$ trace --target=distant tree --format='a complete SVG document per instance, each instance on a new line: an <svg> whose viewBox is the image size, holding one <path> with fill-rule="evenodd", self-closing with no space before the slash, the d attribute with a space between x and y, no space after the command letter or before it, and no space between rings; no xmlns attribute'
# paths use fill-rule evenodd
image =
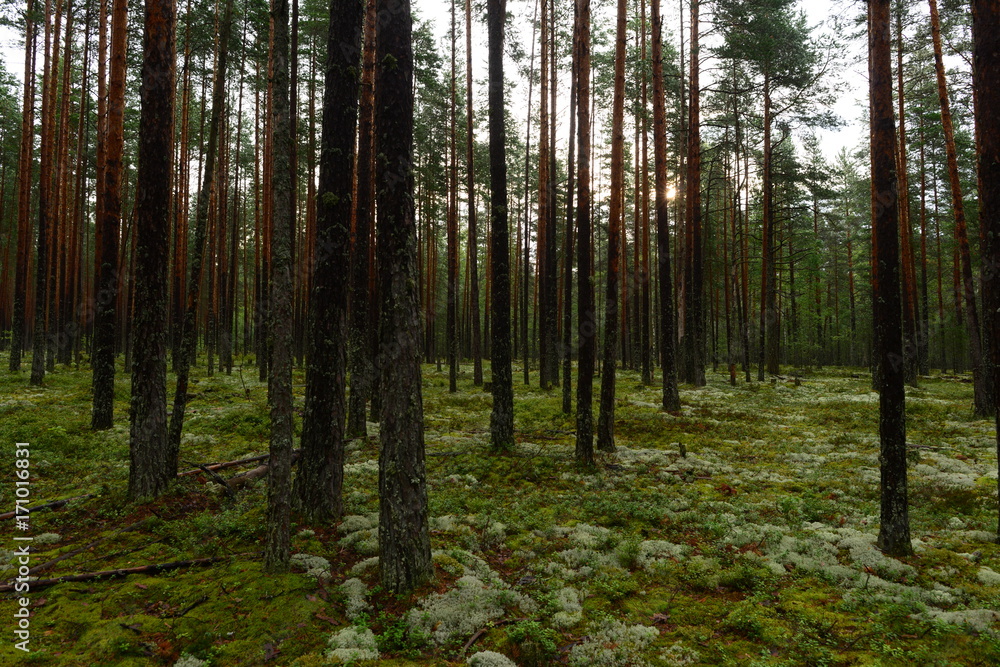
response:
<svg viewBox="0 0 1000 667"><path fill-rule="evenodd" d="M896 174L896 139L893 113L889 0L869 0L869 68L871 128L871 158L873 233L877 265L874 276L874 315L876 352L879 364L880 420L881 516L878 546L893 557L912 553L908 518L905 425L905 395L903 370L904 365L901 314L898 211L899 203Z"/></svg>
<svg viewBox="0 0 1000 667"><path fill-rule="evenodd" d="M473 104L472 51L472 18L471 0L465 0L466 64L466 180L468 215L468 237L469 255L468 264L470 291L470 308L472 319L472 339L471 343L474 368L474 386L483 386L482 337L480 313L478 260L478 237L475 192L474 139Z"/></svg>
<svg viewBox="0 0 1000 667"><path fill-rule="evenodd" d="M929 0L932 37L940 112L940 119L943 130L955 226L955 233L961 270L961 293L964 298L964 310L969 341L969 349L972 365L974 392L974 410L976 415L983 417L993 415L994 407L991 403L988 372L985 362L972 266L972 261L959 170L954 128L944 69L939 11L936 0Z"/></svg>
<svg viewBox="0 0 1000 667"><path fill-rule="evenodd" d="M778 118L804 106L810 100L815 100L820 89L816 84L823 70L818 64L818 55L810 40L810 31L803 13L796 10L794 0L719 0L716 4L716 21L723 31L725 42L718 50L719 56L745 62L760 86L763 105L762 224L763 246L760 327L760 364L758 380L763 381L765 371L777 375L780 346L780 318L775 251L774 169L772 164L773 130Z"/></svg>
<svg viewBox="0 0 1000 667"><path fill-rule="evenodd" d="M134 294L136 306L132 315L133 350L129 481L128 496L133 499L154 497L160 494L177 475L177 459L171 458L167 438L166 393L166 336L169 244L173 130L174 64L174 3L170 0L146 0L144 55L141 76L141 103L138 153L139 173L136 196L136 223Z"/></svg>
<svg viewBox="0 0 1000 667"><path fill-rule="evenodd" d="M492 303L491 360L493 405L491 419L491 443L495 450L509 450L514 444L512 372L511 367L511 314L508 204L504 99L503 50L506 0L487 0L487 13L489 53L489 109L491 204L491 255Z"/></svg>
<svg viewBox="0 0 1000 667"><path fill-rule="evenodd" d="M378 0L378 14L392 19L378 24L375 111L377 170L377 244L381 319L379 329L379 355L381 410L379 473L380 516L379 533L380 580L383 587L393 593L407 593L433 576L429 537L421 386L418 281L416 258L417 243L413 194L413 77L412 18L409 0Z"/></svg>

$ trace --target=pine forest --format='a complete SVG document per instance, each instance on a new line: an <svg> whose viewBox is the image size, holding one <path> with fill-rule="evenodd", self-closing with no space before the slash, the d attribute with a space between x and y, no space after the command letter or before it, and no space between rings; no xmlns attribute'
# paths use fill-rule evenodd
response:
<svg viewBox="0 0 1000 667"><path fill-rule="evenodd" d="M1000 0L0 0L0 394L0 617L0 665L212 667L270 665L545 667L1000 665Z"/></svg>

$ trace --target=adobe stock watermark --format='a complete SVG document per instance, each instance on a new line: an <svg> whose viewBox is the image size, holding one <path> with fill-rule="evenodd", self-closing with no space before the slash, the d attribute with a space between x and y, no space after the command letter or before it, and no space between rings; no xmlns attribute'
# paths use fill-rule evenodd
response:
<svg viewBox="0 0 1000 667"><path fill-rule="evenodd" d="M15 533L13 540L18 543L15 547L17 575L14 579L14 592L19 595L13 616L14 624L15 648L27 652L29 651L30 633L30 600L28 596L30 589L29 577L30 571L30 561L29 544L33 538L28 535L19 535L18 532L26 533L30 527L28 504L31 496L30 477L30 443L15 443L15 487L14 491L15 503L14 511Z"/></svg>

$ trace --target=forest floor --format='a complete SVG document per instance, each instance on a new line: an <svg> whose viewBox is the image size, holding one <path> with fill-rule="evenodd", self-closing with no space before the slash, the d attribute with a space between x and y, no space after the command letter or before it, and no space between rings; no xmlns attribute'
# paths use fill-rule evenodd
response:
<svg viewBox="0 0 1000 667"><path fill-rule="evenodd" d="M130 504L123 499L128 475L127 377L119 370L115 429L90 431L90 373L65 368L47 375L45 389L28 387L26 375L0 374L0 463L5 511L13 508L14 442L30 442L32 503L89 494L95 496L29 515L33 566L103 539L39 575L49 577L220 556L216 562L149 574L62 583L31 591L31 653L15 650L12 623L18 595L0 593L3 634L0 663L54 665L320 665L324 664L461 665L477 652L496 651L519 665L1000 665L1000 548L997 544L997 462L992 422L972 418L969 378L933 376L907 392L912 558L888 558L875 548L879 513L877 399L866 372L831 369L806 372L800 382L728 385L728 376L710 373L707 388L682 387L680 415L659 410L659 386L643 387L633 372L619 372L615 454L601 454L596 470L580 469L573 460L574 418L562 414L560 389L547 392L515 382L517 447L511 455L492 456L487 445L491 395L473 387L468 366L456 394L447 393L447 373L424 365L424 399L434 581L407 598L388 595L377 586L377 424L369 424L369 438L348 445L344 521L337 526L293 524L294 572L283 576L264 576L258 555L264 533L266 490L261 479L229 498L207 475L186 475L155 503ZM181 451L182 469L266 453L269 427L265 386L257 382L255 367L205 378L203 365L194 387ZM0 553L0 579L11 581L16 563L10 530ZM473 664L507 666L498 656L479 653ZM295 373L297 406L301 412L303 375Z"/></svg>

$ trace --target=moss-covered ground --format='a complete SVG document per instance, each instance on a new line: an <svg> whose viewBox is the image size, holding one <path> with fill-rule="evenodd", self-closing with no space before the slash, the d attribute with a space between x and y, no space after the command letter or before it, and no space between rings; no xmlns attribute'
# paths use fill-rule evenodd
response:
<svg viewBox="0 0 1000 667"><path fill-rule="evenodd" d="M424 366L424 402L432 542L437 576L432 583L404 599L385 594L376 584L377 424L369 424L369 438L349 443L345 487L345 521L339 525L293 525L295 566L287 576L266 576L256 555L263 540L266 490L261 480L230 498L204 474L183 477L155 503L131 504L123 499L128 473L127 378L119 372L115 429L94 433L89 427L90 374L66 368L47 375L45 388L29 388L26 375L0 374L0 459L4 512L13 508L14 442L31 444L32 499L35 503L86 494L94 497L30 516L32 547L33 566L105 537L94 547L54 565L47 577L223 555L218 562L147 575L63 583L31 592L31 653L13 648L14 593L0 594L5 639L0 645L0 664L81 665L317 665L339 662L391 665L460 665L478 651L494 651L521 665L1000 665L1000 548L997 544L997 462L992 422L972 418L968 378L934 376L908 391L909 490L914 556L894 560L875 549L879 511L877 400L867 373L845 369L806 373L800 382L728 385L728 375L710 373L705 388L681 387L682 413L659 410L659 386L643 387L635 373L619 372L615 429L618 453L600 455L597 469L582 469L573 461L574 419L561 413L561 394L515 383L517 447L510 455L492 455L487 444L491 396L473 385L468 367L455 394L447 393L447 373ZM267 453L266 391L252 367L206 378L203 367L197 372L181 451L182 468ZM13 577L11 526L0 552L3 581ZM301 413L303 375L296 372L296 399Z"/></svg>

